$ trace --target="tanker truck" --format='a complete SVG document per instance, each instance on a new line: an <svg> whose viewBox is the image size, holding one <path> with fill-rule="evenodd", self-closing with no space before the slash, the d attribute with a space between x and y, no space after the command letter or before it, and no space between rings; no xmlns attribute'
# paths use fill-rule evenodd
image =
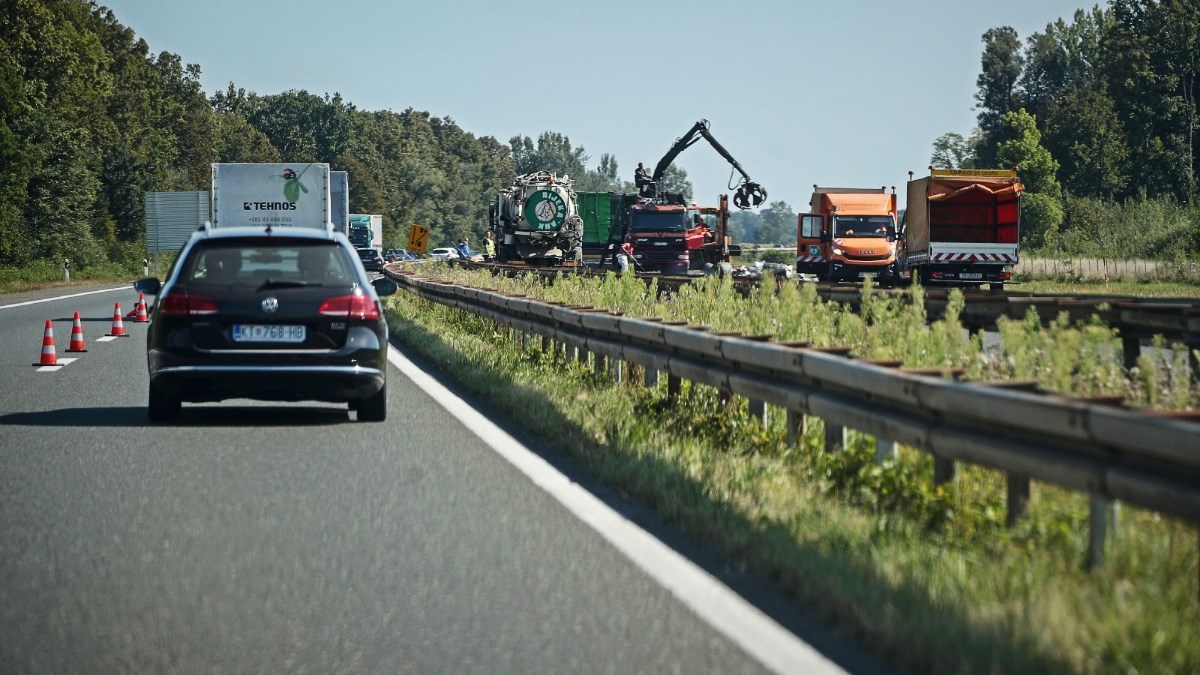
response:
<svg viewBox="0 0 1200 675"><path fill-rule="evenodd" d="M564 258L574 259L577 250L582 246L583 222L578 212L577 196L567 175L560 177L550 171L539 171L518 176L511 187L500 191L489 208L489 228L496 238L498 262L523 261L532 264L560 264Z"/></svg>

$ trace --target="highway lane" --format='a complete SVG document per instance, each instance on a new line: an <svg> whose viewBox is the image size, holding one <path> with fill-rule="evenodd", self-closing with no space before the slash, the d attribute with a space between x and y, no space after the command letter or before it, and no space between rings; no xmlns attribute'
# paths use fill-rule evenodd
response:
<svg viewBox="0 0 1200 675"><path fill-rule="evenodd" d="M763 672L764 666L520 472L394 367L389 374L389 419L385 424L358 424L342 405L235 402L186 407L177 425L150 427L146 422L145 325L124 322L132 337L99 343L111 326L112 303L128 311L137 295L122 289L15 307L62 291L0 297L0 355L5 371L0 410L0 670L12 672ZM53 319L59 356L78 359L54 373L35 369L45 319ZM65 355L74 310L84 316L87 354Z"/></svg>

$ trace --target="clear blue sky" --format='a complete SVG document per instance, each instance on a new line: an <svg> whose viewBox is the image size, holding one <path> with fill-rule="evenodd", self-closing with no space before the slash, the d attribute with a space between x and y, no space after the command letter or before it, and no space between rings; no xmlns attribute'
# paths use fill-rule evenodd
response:
<svg viewBox="0 0 1200 675"><path fill-rule="evenodd" d="M209 0L187 3L170 0L106 0L118 19L148 42L152 53L168 51L201 66L203 87L209 94L230 84L264 95L295 89L320 95L337 93L360 109L402 111L410 107L450 119L477 136L491 135L504 144L517 133L534 138L546 129L562 133L588 152L590 169L604 152L614 155L626 180L640 160L652 169L671 144L699 119L709 119L713 135L775 199L803 212L813 184L849 187L902 186L910 169L919 175L928 167L932 141L945 132L969 133L975 123L974 100L984 31L1010 24L1023 40L1060 16L1069 22L1075 10L1094 6L1077 0L1013 0L986 2L850 0L816 3L799 0L661 0L590 2L508 2L480 0L434 0L419 3L384 0ZM702 140L675 160L691 178L698 201L711 202L726 189L731 167Z"/></svg>

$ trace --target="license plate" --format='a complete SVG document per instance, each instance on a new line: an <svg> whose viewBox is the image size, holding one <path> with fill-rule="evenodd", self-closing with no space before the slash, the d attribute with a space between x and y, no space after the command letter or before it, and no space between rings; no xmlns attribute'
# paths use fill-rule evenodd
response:
<svg viewBox="0 0 1200 675"><path fill-rule="evenodd" d="M966 280L971 280L982 279L982 273L960 273L959 278Z"/></svg>
<svg viewBox="0 0 1200 675"><path fill-rule="evenodd" d="M665 247L669 244L666 242L655 242L654 241L653 246L661 247Z"/></svg>
<svg viewBox="0 0 1200 675"><path fill-rule="evenodd" d="M306 327L302 325L260 325L234 324L232 334L234 342L261 342L284 343L299 343L304 341L306 337Z"/></svg>
<svg viewBox="0 0 1200 675"><path fill-rule="evenodd" d="M876 278L879 274L875 272L862 272L857 275L861 278Z"/></svg>

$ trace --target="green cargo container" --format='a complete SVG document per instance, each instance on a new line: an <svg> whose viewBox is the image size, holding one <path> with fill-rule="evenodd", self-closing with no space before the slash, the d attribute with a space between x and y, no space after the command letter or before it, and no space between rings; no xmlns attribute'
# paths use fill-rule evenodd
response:
<svg viewBox="0 0 1200 675"><path fill-rule="evenodd" d="M623 211L629 196L608 192L578 192L577 197L578 212L584 223L583 246L585 254L598 254L604 250L610 241L619 241L621 237L620 225Z"/></svg>

